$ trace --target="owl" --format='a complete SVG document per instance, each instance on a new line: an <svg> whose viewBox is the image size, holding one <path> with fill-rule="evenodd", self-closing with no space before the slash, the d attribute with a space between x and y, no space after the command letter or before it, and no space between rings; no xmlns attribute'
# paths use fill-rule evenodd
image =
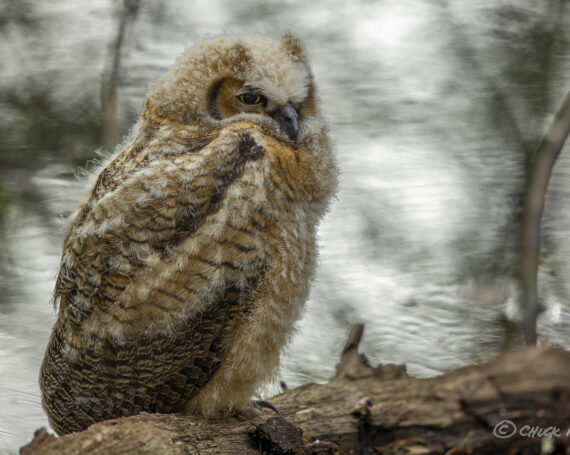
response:
<svg viewBox="0 0 570 455"><path fill-rule="evenodd" d="M335 192L338 166L317 104L315 84L306 53L300 41L289 34L279 39L251 36L217 38L190 49L166 75L155 81L145 101L143 111L131 133L102 166L74 214L65 241L53 298L59 309L39 374L43 405L53 428L59 435L81 430L95 422L145 411L164 413L183 412L214 416L247 408L260 386L276 372L280 354L302 312L315 271L317 255L316 229Z"/></svg>

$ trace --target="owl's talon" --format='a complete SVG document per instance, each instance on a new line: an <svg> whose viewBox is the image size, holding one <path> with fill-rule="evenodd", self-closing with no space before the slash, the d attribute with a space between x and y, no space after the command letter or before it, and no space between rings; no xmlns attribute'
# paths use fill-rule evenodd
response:
<svg viewBox="0 0 570 455"><path fill-rule="evenodd" d="M260 408L267 408L273 410L277 415L281 415L280 412L277 407L270 402L263 400L253 400L252 403L253 406L259 409Z"/></svg>
<svg viewBox="0 0 570 455"><path fill-rule="evenodd" d="M249 156L253 159L256 159L261 157L265 154L265 150L264 147L257 145L256 145L253 150L252 152L254 152Z"/></svg>
<svg viewBox="0 0 570 455"><path fill-rule="evenodd" d="M261 413L261 408L267 408L273 410L276 414L280 416L280 412L276 406L269 402L264 400L252 400L250 406L245 409L238 411L237 415L245 418L249 420L253 420L258 417Z"/></svg>

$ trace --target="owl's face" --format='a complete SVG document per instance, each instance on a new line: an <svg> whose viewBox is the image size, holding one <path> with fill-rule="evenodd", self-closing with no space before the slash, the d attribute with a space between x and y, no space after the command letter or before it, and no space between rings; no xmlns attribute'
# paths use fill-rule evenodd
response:
<svg viewBox="0 0 570 455"><path fill-rule="evenodd" d="M276 121L280 131L288 137L291 141L296 143L299 137L300 128L304 123L306 119L315 115L315 108L312 81L305 68L293 68L292 71L302 74L305 83L286 86L281 85L270 79L245 80L232 77L223 78L214 84L210 93L209 112L212 117L219 119L226 119L242 113L268 116Z"/></svg>
<svg viewBox="0 0 570 455"><path fill-rule="evenodd" d="M203 43L191 49L174 67L169 74L158 80L147 101L146 110L174 120L203 125L208 128L216 127L219 122L227 123L234 119L247 120L272 128L283 140L296 143L311 133L313 121L317 116L313 78L303 47L297 39L289 34L278 40L262 37L227 37Z"/></svg>

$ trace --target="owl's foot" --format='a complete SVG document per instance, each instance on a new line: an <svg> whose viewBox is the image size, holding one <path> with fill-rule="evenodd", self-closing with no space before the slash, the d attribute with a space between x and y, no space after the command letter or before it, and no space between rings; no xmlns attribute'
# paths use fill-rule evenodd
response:
<svg viewBox="0 0 570 455"><path fill-rule="evenodd" d="M248 408L245 409L238 412L238 416L239 415L249 420L252 420L260 415L261 411L261 408L268 408L272 410L277 414L280 415L280 413L277 407L271 403L267 401L263 400L253 400Z"/></svg>
<svg viewBox="0 0 570 455"><path fill-rule="evenodd" d="M254 138L248 134L244 134L241 138L239 145L239 151L241 155L247 159L255 160L255 159L259 158L265 154L265 150L263 146L258 145Z"/></svg>

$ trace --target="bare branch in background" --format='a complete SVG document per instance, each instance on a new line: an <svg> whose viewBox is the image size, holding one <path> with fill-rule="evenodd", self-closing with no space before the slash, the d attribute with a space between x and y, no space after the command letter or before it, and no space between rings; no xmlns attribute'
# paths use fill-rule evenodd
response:
<svg viewBox="0 0 570 455"><path fill-rule="evenodd" d="M109 69L105 77L102 92L103 122L104 145L107 151L112 152L120 140L121 130L121 122L119 113L118 88L120 71L121 51L123 45L127 24L135 18L140 4L140 0L121 0L122 6L119 16L118 32L112 47L112 61Z"/></svg>
<svg viewBox="0 0 570 455"><path fill-rule="evenodd" d="M491 127L499 129L512 144L517 147L527 156L531 150L527 140L522 133L522 129L511 107L510 94L505 88L488 73L484 65L478 60L476 49L473 44L473 40L466 32L459 21L453 14L450 7L452 3L447 0L440 0L441 10L443 17L453 39L450 50L464 66L469 68L474 80L481 84L482 92L489 94L488 109Z"/></svg>
<svg viewBox="0 0 570 455"><path fill-rule="evenodd" d="M536 344L536 324L539 311L537 296L537 275L540 252L540 244L541 220L544 209L546 194L552 170L570 131L570 92L568 92L549 129L539 145L524 206L522 230L522 241L520 255L519 275L522 287L521 306L524 311L523 327L525 338L527 344Z"/></svg>

